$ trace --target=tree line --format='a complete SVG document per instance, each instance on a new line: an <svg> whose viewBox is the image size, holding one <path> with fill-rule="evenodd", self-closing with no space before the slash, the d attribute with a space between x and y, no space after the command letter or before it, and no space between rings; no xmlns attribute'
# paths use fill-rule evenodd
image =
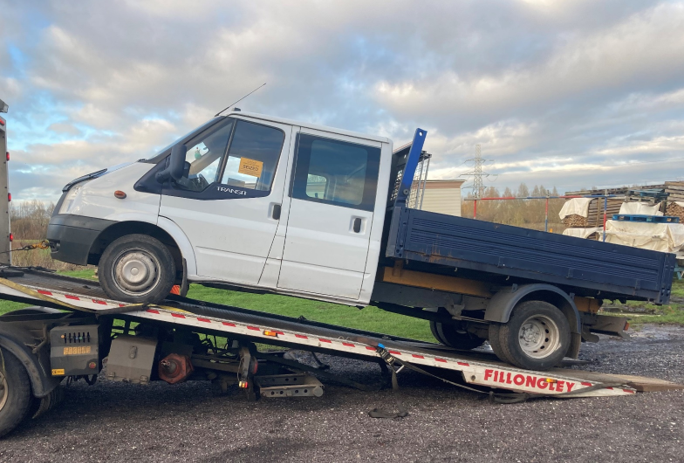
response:
<svg viewBox="0 0 684 463"><path fill-rule="evenodd" d="M513 200L477 201L477 219L497 223L539 230L545 230L545 221L546 199L515 199ZM548 189L541 185L535 185L531 191L525 183L521 183L515 191L508 187L501 193L496 187L490 187L485 190L483 198L522 198L532 196L540 197L553 196L560 196L556 188ZM548 199L548 211L549 231L560 234L565 228L558 215L565 201L564 199ZM472 192L465 196L462 202L462 217L473 218L474 212L474 196Z"/></svg>
<svg viewBox="0 0 684 463"><path fill-rule="evenodd" d="M41 240L46 238L47 232L47 227L55 206L53 203L46 203L36 200L31 201L13 202L10 209L11 229L15 239L24 240Z"/></svg>

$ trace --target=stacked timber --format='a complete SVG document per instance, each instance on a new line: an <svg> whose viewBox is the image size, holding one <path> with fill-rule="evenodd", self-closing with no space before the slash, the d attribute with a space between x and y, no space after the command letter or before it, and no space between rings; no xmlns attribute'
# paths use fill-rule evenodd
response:
<svg viewBox="0 0 684 463"><path fill-rule="evenodd" d="M684 181L669 181L665 183L665 192L668 193L668 201L673 202L677 201L684 202Z"/></svg>
<svg viewBox="0 0 684 463"><path fill-rule="evenodd" d="M667 181L665 184L665 191L668 195L666 214L668 216L672 216L679 217L680 223L684 223L684 181Z"/></svg>
<svg viewBox="0 0 684 463"><path fill-rule="evenodd" d="M562 223L569 228L584 228L588 227L588 218L580 215L575 214L571 214L562 219Z"/></svg>
<svg viewBox="0 0 684 463"><path fill-rule="evenodd" d="M569 215L561 220L566 227L573 228L603 227L604 211L604 198L594 198L589 202L587 218L576 214ZM607 202L607 208L605 208L606 215L608 219L612 219L613 215L620 213L620 208L625 198L609 198Z"/></svg>
<svg viewBox="0 0 684 463"><path fill-rule="evenodd" d="M684 207L680 206L677 202L669 202L667 206L666 215L668 216L679 217L679 223L684 224Z"/></svg>
<svg viewBox="0 0 684 463"><path fill-rule="evenodd" d="M640 186L624 187L605 189L596 189L573 191L569 191L564 194L571 196L603 195L623 195L627 194L629 190L661 189L666 188L666 184L660 184L656 185L646 185ZM673 183L671 182L665 182L668 183Z"/></svg>

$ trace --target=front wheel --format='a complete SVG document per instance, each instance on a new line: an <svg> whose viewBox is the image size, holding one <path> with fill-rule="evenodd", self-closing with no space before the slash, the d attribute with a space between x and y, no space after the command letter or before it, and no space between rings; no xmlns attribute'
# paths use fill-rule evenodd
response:
<svg viewBox="0 0 684 463"><path fill-rule="evenodd" d="M557 308L551 304L541 301L526 301L515 307L507 324L490 326L490 343L496 355L502 360L522 368L533 370L547 370L553 368L561 362L570 347L571 335L569 324L564 314Z"/></svg>
<svg viewBox="0 0 684 463"><path fill-rule="evenodd" d="M31 387L28 375L24 367L18 359L12 354L6 350L0 349L0 438L8 433L21 423L28 414L31 405L32 397Z"/></svg>
<svg viewBox="0 0 684 463"><path fill-rule="evenodd" d="M159 302L166 298L171 290L175 280L176 269L172 255L166 246L158 240L150 236L139 234L131 234L119 238L111 243L105 250L101 257L98 269L98 279L105 293L112 299L134 303Z"/></svg>

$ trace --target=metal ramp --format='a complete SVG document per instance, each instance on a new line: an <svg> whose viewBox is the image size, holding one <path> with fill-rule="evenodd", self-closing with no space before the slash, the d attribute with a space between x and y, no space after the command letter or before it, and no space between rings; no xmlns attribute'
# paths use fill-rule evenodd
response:
<svg viewBox="0 0 684 463"><path fill-rule="evenodd" d="M533 394L556 395L572 392L573 397L617 396L634 394L638 389L627 381L617 388L614 378L611 387L601 387L606 381L601 375L573 370L533 371L524 370L479 356L433 344L331 325L216 304L212 304L171 295L162 305L141 306L107 299L96 281L61 276L39 270L0 268L0 298L63 309L127 319L135 321L179 326L230 338L380 362L382 350L398 360L421 368L430 367L434 369L460 372L466 384Z"/></svg>

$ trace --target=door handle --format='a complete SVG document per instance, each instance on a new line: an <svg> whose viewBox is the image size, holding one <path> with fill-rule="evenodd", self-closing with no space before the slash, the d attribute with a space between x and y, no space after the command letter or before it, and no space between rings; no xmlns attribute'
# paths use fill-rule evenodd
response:
<svg viewBox="0 0 684 463"><path fill-rule="evenodd" d="M358 217L354 219L353 226L353 230L355 233L359 233L361 230L362 219Z"/></svg>
<svg viewBox="0 0 684 463"><path fill-rule="evenodd" d="M273 206L272 213L271 215L274 220L279 220L281 215L281 204L274 204Z"/></svg>

